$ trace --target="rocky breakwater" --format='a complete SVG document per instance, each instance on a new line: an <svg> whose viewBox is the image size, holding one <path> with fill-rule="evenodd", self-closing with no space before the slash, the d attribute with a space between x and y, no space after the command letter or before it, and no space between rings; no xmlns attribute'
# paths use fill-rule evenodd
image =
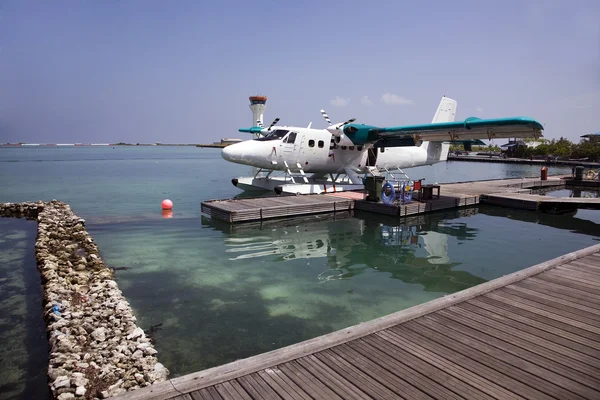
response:
<svg viewBox="0 0 600 400"><path fill-rule="evenodd" d="M61 400L107 398L166 379L169 372L156 358L157 352L143 330L136 325L136 319L130 306L124 298L114 279L113 272L105 266L99 255L98 248L84 227L85 221L75 215L67 204L54 200L50 202L0 204L0 215L17 217L38 218L38 232L35 247L38 268L41 272L44 291L44 311L50 347L48 374L50 387L54 397Z"/></svg>

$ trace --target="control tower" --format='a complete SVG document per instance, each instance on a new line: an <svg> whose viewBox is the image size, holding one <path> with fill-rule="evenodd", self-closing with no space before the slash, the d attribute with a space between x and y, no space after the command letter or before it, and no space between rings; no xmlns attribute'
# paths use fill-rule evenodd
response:
<svg viewBox="0 0 600 400"><path fill-rule="evenodd" d="M249 96L250 104L250 108L253 114L252 126L263 126L264 124L263 117L266 106L267 96L260 96Z"/></svg>

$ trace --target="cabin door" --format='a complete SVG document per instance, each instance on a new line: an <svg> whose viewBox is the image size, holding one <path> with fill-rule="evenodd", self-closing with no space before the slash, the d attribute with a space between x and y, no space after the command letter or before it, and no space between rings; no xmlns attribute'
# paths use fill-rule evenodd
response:
<svg viewBox="0 0 600 400"><path fill-rule="evenodd" d="M368 167L372 167L376 166L378 152L378 148L372 147L367 150L368 157L367 158L366 166Z"/></svg>
<svg viewBox="0 0 600 400"><path fill-rule="evenodd" d="M290 163L295 163L299 152L301 139L299 134L292 131L281 141L280 146L280 153L283 159Z"/></svg>

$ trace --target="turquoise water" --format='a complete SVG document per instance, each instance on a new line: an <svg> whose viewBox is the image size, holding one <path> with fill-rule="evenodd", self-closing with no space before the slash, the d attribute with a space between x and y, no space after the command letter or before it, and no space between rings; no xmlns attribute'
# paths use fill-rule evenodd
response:
<svg viewBox="0 0 600 400"><path fill-rule="evenodd" d="M230 226L200 215L201 200L232 197L242 193L230 184L230 178L249 174L250 168L222 161L218 150L189 147L0 149L1 183L4 189L0 201L17 201L58 198L69 203L77 214L87 220L87 227L99 245L102 257L109 266L119 267L116 278L143 328L162 324L154 334L160 359L176 376L264 352L406 308L457 291L592 244L600 237L600 218L592 211L560 216L521 212L503 208L476 207L460 212L438 213L406 220L363 214L334 220L327 216L291 221L275 221L257 225ZM537 166L450 162L407 171L415 179L425 177L427 182L447 182L540 175ZM162 218L160 201L168 197L174 202L173 218ZM570 173L570 169L550 169L550 173Z"/></svg>

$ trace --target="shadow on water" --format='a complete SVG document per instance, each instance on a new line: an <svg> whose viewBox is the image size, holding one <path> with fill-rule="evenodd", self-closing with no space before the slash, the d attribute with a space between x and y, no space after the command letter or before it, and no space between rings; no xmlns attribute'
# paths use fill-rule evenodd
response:
<svg viewBox="0 0 600 400"><path fill-rule="evenodd" d="M504 217L512 220L523 221L537 224L581 234L600 237L600 224L589 220L577 217L577 211L567 214L549 214L541 212L537 212L490 206L479 206L481 214L498 217Z"/></svg>
<svg viewBox="0 0 600 400"><path fill-rule="evenodd" d="M0 351L0 377L0 399L18 398L31 399L50 399L47 380L48 346L45 325L43 318L43 299L40 275L36 268L34 244L37 231L37 222L18 219L1 219L2 232L0 244L0 306L3 310L0 319L0 336L2 344Z"/></svg>
<svg viewBox="0 0 600 400"><path fill-rule="evenodd" d="M136 275L137 284L126 290L126 295L134 308L151 310L141 322L145 328L162 323L161 329L153 334L160 359L171 371L172 376L208 368L278 348L329 332L333 329L325 324L314 323L289 315L270 315L267 306L269 302L262 299L256 291L250 288L229 290L209 285L189 285L185 280L170 272L157 271ZM323 320L341 311L334 307L328 308L323 304Z"/></svg>

